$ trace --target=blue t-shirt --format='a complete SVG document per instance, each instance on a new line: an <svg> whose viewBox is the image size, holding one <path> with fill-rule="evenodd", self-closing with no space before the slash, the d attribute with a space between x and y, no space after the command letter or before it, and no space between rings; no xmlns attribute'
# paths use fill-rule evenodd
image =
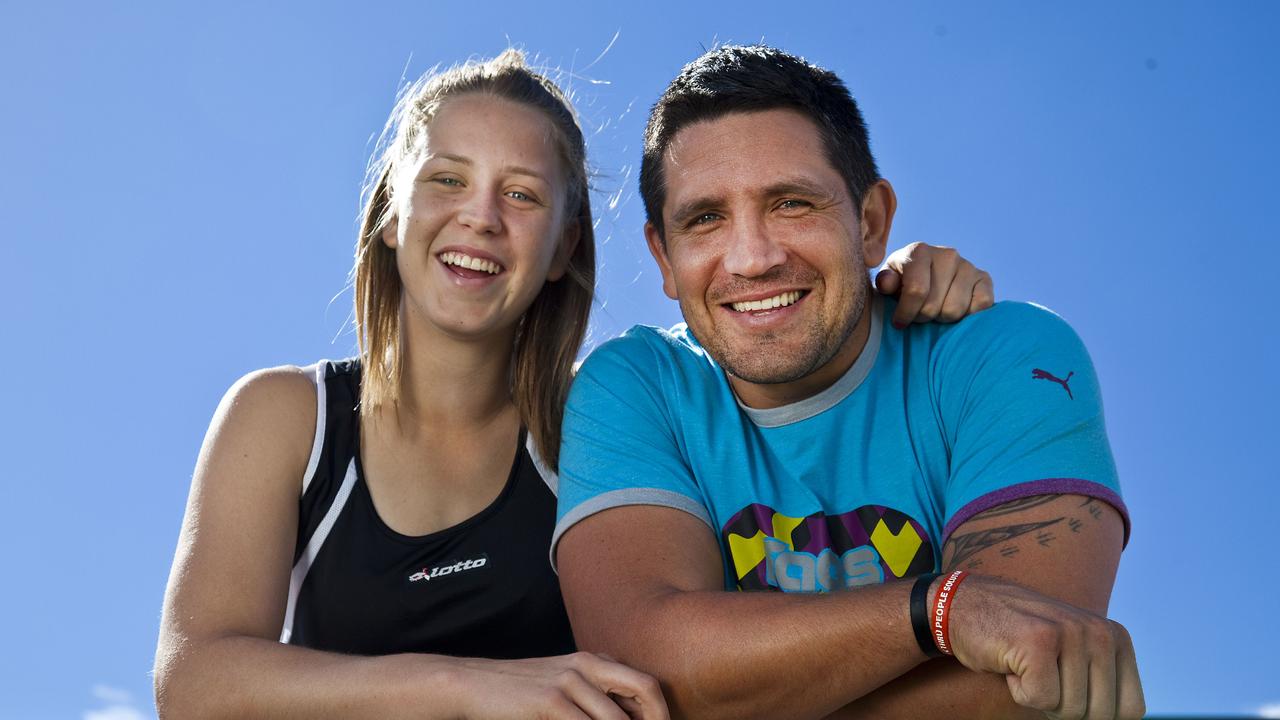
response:
<svg viewBox="0 0 1280 720"><path fill-rule="evenodd" d="M913 325L902 331L884 327L896 303L875 297L867 344L850 369L829 388L801 402L768 410L740 405L724 373L683 324L668 330L638 326L595 350L584 363L572 387L565 415L560 461L558 514L552 549L571 525L608 507L656 504L684 510L705 522L717 537L724 557L726 588L828 591L938 570L942 545L957 526L988 508L1031 495L1070 493L1100 498L1116 507L1129 524L1105 430L1099 389L1093 366L1079 338L1061 318L1040 306L1006 302L954 324Z"/></svg>

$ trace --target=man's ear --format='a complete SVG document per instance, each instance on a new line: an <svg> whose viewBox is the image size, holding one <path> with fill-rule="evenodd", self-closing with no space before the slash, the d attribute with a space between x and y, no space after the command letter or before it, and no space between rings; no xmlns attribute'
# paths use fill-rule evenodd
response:
<svg viewBox="0 0 1280 720"><path fill-rule="evenodd" d="M552 282L560 280L566 272L569 263L581 238L581 219L575 219L574 221L567 223L562 235L561 241L558 245L547 276L547 281Z"/></svg>
<svg viewBox="0 0 1280 720"><path fill-rule="evenodd" d="M897 204L896 195L888 180L880 179L868 189L863 199L861 223L864 263L869 268L874 268L880 265L884 259L888 240Z"/></svg>
<svg viewBox="0 0 1280 720"><path fill-rule="evenodd" d="M678 300L678 295L671 266L667 254L664 240L661 234L652 222L645 222L644 231L649 250L657 263L662 274L664 293L673 300Z"/></svg>

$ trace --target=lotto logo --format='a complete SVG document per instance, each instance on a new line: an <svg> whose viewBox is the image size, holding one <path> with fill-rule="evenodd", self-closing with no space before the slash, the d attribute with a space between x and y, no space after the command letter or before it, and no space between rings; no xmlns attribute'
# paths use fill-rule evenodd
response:
<svg viewBox="0 0 1280 720"><path fill-rule="evenodd" d="M459 572L481 568L487 565L487 557L482 557L475 559L470 559L458 562L452 565L436 566L429 570L425 568L409 576L409 582L414 583L425 580L429 581Z"/></svg>

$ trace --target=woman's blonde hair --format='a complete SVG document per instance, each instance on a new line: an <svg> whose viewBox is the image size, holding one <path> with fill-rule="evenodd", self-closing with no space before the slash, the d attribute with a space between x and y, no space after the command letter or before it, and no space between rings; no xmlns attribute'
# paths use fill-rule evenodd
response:
<svg viewBox="0 0 1280 720"><path fill-rule="evenodd" d="M399 404L403 371L400 341L401 284L394 251L382 242L382 233L393 214L390 188L404 161L419 152L429 124L445 99L469 93L482 93L521 103L543 112L552 121L567 183L565 232L576 222L578 238L563 279L545 284L520 322L514 343L511 380L512 398L545 464L557 470L561 423L574 361L585 334L595 281L594 238L587 180L584 137L566 93L545 76L528 68L522 52L510 49L490 61L469 61L441 73L428 73L402 91L369 166L354 265L355 321L363 372L360 403L362 417L367 418L380 406Z"/></svg>

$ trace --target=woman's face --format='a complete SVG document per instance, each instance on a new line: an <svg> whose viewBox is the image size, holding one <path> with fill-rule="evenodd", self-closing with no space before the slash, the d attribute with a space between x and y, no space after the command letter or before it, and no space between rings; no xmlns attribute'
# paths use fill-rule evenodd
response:
<svg viewBox="0 0 1280 720"><path fill-rule="evenodd" d="M559 156L552 123L542 112L517 102L481 94L468 94L445 100L428 127L427 140L416 156L411 156L392 181L393 218L383 233L383 242L397 251L396 262L403 285L405 312L453 337L479 339L511 333L546 281L562 277L577 236L565 231L567 176Z"/></svg>

